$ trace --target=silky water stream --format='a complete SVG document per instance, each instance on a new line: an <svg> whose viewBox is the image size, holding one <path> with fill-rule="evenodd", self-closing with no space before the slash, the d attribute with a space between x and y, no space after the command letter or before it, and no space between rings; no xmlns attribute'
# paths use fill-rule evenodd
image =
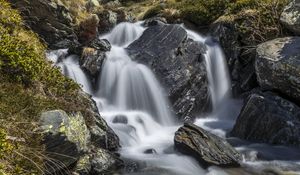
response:
<svg viewBox="0 0 300 175"><path fill-rule="evenodd" d="M227 138L227 140L243 154L244 160L242 163L242 168L230 169L224 169L213 166L207 169L202 169L195 160L187 156L182 155L176 152L173 147L173 142L174 134L181 125L174 121L175 117L170 111L168 102L163 89L153 73L147 66L138 63L131 60L125 49L128 45L141 36L145 28L139 23L121 23L114 28L111 32L101 37L109 40L112 45L111 51L107 53L107 58L103 65L101 74L98 81L97 89L92 88L90 80L80 68L78 61L78 57L74 55L69 56L65 59L58 62L58 58L68 50L59 50L53 51L48 54L48 58L54 62L59 66L64 74L82 85L84 91L91 94L97 103L101 115L119 136L122 147L120 151L121 155L124 159L139 163L139 171L125 174L140 175L205 175L248 174L263 174L264 171L269 170L275 171L290 170L294 172L300 172L300 151L295 149L281 146L274 146L252 143L243 141L236 138ZM225 138L226 134L230 131L241 108L241 102L231 98L231 84L224 55L219 45L208 38L203 37L195 32L185 29L188 33L188 37L198 42L204 43L208 47L205 57L207 71L209 83L209 88L213 106L213 112L207 116L202 116L194 122L195 124L221 137ZM265 158L257 162L258 155Z"/></svg>

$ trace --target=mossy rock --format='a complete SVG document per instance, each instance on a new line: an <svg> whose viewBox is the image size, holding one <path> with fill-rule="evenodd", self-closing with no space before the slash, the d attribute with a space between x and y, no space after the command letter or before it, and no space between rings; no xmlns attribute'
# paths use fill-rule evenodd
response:
<svg viewBox="0 0 300 175"><path fill-rule="evenodd" d="M40 128L44 134L44 143L49 157L63 164L65 168L69 168L80 159L80 155L88 151L90 142L90 134L85 122L81 113L72 114L68 115L65 111L59 110L53 110L55 111L50 111L42 113L40 120L41 127ZM52 171L51 166L55 166L55 164L49 162L50 166L48 167L48 171ZM59 167L56 171L63 171Z"/></svg>

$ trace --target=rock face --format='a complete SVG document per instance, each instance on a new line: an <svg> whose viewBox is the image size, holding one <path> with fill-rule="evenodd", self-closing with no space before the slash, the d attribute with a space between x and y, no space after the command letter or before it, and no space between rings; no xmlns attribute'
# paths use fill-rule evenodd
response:
<svg viewBox="0 0 300 175"><path fill-rule="evenodd" d="M59 1L50 0L46 1L42 0L28 0L24 1L16 0L9 0L15 8L21 11L23 18L27 24L32 30L39 34L46 42L50 47L55 44L60 42L63 40L67 40L71 41L76 40L76 36L73 30L72 25L73 22L70 14L67 8Z"/></svg>
<svg viewBox="0 0 300 175"><path fill-rule="evenodd" d="M206 167L213 165L221 166L226 167L234 167L239 166L239 162L241 159L241 155L230 145L223 139L218 137L193 124L185 123L183 127L179 128L179 129L175 134L174 143L175 141L175 147L180 153L186 154L195 158L199 162L201 166Z"/></svg>
<svg viewBox="0 0 300 175"><path fill-rule="evenodd" d="M300 147L300 109L297 105L282 98L274 94L269 92L265 93L255 93L250 95L247 100L241 112L231 133L231 135L247 140L258 141L266 143L275 144L287 145Z"/></svg>
<svg viewBox="0 0 300 175"><path fill-rule="evenodd" d="M300 35L300 1L298 0L292 0L288 6L286 6L282 14L280 20L283 25L291 31L298 35Z"/></svg>
<svg viewBox="0 0 300 175"><path fill-rule="evenodd" d="M258 80L259 84L263 89L274 90L278 91L295 100L300 102L300 47L299 49L300 41L300 37L287 37L285 38L281 38L266 42L258 46L257 51L257 55L255 63L255 67Z"/></svg>
<svg viewBox="0 0 300 175"><path fill-rule="evenodd" d="M210 99L208 94L206 70L203 57L202 56L205 51L205 46L202 45L187 38L187 34L185 30L178 25L156 25L148 28L139 39L132 43L127 49L130 56L137 61L147 65L152 69L166 89L169 97L177 115L182 118L184 117L188 118L193 116L194 113L207 111L210 105Z"/></svg>

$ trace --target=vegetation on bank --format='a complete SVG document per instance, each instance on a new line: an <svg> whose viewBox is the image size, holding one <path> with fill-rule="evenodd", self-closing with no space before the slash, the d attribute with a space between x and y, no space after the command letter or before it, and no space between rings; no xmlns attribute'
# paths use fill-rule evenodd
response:
<svg viewBox="0 0 300 175"><path fill-rule="evenodd" d="M43 160L48 159L43 153L43 146L41 143L41 133L37 133L37 122L42 111L56 109L61 109L68 112L79 111L85 113L85 102L78 98L79 85L62 75L58 69L52 66L50 62L46 61L45 54L45 46L40 41L36 34L25 28L18 11L11 8L10 4L5 0L0 0L0 96L0 175L21 174L40 174L43 170Z"/></svg>
<svg viewBox="0 0 300 175"><path fill-rule="evenodd" d="M166 0L164 4L158 3L152 3L148 2L150 5L147 11L144 13L142 18L145 19L157 15L163 16L164 17L171 22L177 19L182 19L197 25L195 26L207 27L217 20L220 22L234 22L243 37L245 45L254 45L283 35L283 31L279 21L280 15L284 7L288 2L288 0ZM147 3L144 1L142 6Z"/></svg>

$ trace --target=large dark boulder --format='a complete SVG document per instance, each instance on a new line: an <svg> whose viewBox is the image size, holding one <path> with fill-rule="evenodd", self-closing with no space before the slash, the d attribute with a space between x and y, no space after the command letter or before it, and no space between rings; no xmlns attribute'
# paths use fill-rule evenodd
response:
<svg viewBox="0 0 300 175"><path fill-rule="evenodd" d="M292 32L296 34L296 35L300 35L300 0L293 0L288 4L290 5L286 6L282 14L280 20L282 24Z"/></svg>
<svg viewBox="0 0 300 175"><path fill-rule="evenodd" d="M300 46L300 37L288 37L284 38L280 38L273 40L269 41L259 45L256 51L257 55L255 63L255 67L258 80L259 84L263 89L280 91L279 92L300 103Z"/></svg>
<svg viewBox="0 0 300 175"><path fill-rule="evenodd" d="M132 43L127 49L129 54L133 59L150 67L158 77L160 81L166 89L170 100L177 115L182 118L185 117L191 117L196 113L208 111L210 104L206 71L205 62L203 58L203 53L205 53L205 46L199 43L187 38L187 33L180 25L155 25L148 28L139 39Z"/></svg>
<svg viewBox="0 0 300 175"><path fill-rule="evenodd" d="M206 167L211 165L215 165L225 167L235 167L239 166L239 162L241 159L241 155L228 143L223 139L206 131L203 129L193 124L185 123L183 127L179 128L179 129L175 134L174 143L175 141L175 147L180 153L186 154L195 158L199 162L201 166Z"/></svg>
<svg viewBox="0 0 300 175"><path fill-rule="evenodd" d="M244 105L233 129L230 135L237 137L248 140L274 144L288 145L300 147L300 108L295 104L272 93L268 92L264 93L259 92L250 95L246 101Z"/></svg>
<svg viewBox="0 0 300 175"><path fill-rule="evenodd" d="M47 1L43 0L8 0L12 3L13 7L17 8L21 13L23 18L28 26L35 32L43 39L44 39L49 46L53 49L57 49L58 48L54 45L63 41L65 44L71 43L76 40L76 36L73 29L73 21L70 13L68 9L60 1L48 0ZM65 48L69 45L64 45Z"/></svg>

